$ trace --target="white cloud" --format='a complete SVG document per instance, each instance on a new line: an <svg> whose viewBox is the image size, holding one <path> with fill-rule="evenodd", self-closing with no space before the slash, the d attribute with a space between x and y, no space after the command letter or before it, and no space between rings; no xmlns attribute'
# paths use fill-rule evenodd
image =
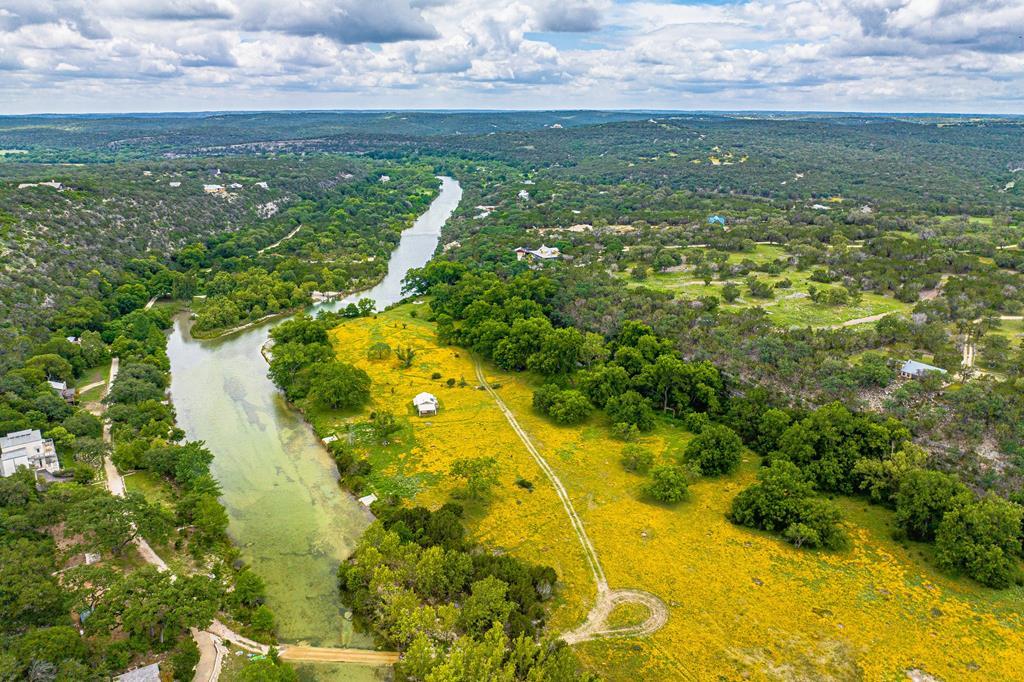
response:
<svg viewBox="0 0 1024 682"><path fill-rule="evenodd" d="M321 107L599 107L859 109L1014 110L1024 90L1024 37L1024 3L1020 0L750 0L721 4L596 0L307 0L286 3L270 0L6 0L0 14L0 103L10 111L78 109Z"/></svg>

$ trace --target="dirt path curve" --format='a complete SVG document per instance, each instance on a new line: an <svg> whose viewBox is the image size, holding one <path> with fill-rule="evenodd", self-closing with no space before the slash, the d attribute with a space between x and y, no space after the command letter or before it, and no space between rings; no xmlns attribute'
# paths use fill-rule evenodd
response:
<svg viewBox="0 0 1024 682"><path fill-rule="evenodd" d="M889 312L886 312L846 321L836 325L832 325L828 328L834 329L838 329L877 321L893 313Z"/></svg>
<svg viewBox="0 0 1024 682"><path fill-rule="evenodd" d="M106 380L99 380L86 385L81 387L77 389L78 394L80 395L88 391L103 385L106 383Z"/></svg>
<svg viewBox="0 0 1024 682"><path fill-rule="evenodd" d="M302 224L295 228L295 229L285 236L276 242L261 249L257 251L258 254L262 254L267 251L275 248L284 242L290 239L301 230Z"/></svg>
<svg viewBox="0 0 1024 682"><path fill-rule="evenodd" d="M636 589L610 589L597 553L586 532L585 526L579 517L563 484L516 419L513 413L486 380L480 361L475 361L475 372L480 385L486 390L535 461L545 474L555 489L580 543L597 588L596 603L581 626L563 635L566 642L571 644L601 637L641 636L651 634L664 626L668 619L668 610L660 598ZM650 611L649 617L641 624L619 628L608 628L604 625L615 606L623 603L641 603Z"/></svg>

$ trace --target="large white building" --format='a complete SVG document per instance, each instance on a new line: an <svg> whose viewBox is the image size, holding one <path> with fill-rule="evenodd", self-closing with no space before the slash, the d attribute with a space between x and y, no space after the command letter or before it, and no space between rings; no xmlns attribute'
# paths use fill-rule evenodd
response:
<svg viewBox="0 0 1024 682"><path fill-rule="evenodd" d="M60 470L60 465L54 444L51 439L43 439L39 430L26 430L10 433L0 439L0 475L7 477L13 475L18 468L25 467L34 471L43 470L54 473Z"/></svg>

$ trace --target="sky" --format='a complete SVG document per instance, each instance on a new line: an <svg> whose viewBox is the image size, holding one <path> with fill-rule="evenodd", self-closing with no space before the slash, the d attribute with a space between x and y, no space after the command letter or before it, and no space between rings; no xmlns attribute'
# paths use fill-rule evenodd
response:
<svg viewBox="0 0 1024 682"><path fill-rule="evenodd" d="M0 114L298 109L652 109L1024 113L1024 0L414 0L0 0Z"/></svg>

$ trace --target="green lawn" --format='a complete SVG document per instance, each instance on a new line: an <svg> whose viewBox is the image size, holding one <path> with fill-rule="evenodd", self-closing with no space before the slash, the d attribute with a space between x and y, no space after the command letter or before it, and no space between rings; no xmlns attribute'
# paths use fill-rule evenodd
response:
<svg viewBox="0 0 1024 682"><path fill-rule="evenodd" d="M837 325L856 319L884 313L909 313L913 306L889 297L871 293L864 293L861 302L856 305L829 306L816 304L807 296L809 286L813 285L819 288L831 286L809 281L809 271L798 271L789 269L779 276L771 276L756 272L757 278L773 284L787 278L792 283L789 289L775 289L773 299L755 299L749 295L743 277L731 279L741 288L740 298L732 304L722 303L722 310L737 311L747 307L762 306L774 323L782 327L821 327ZM688 298L696 298L713 295L720 297L724 281L714 281L709 285L702 284L691 271L653 274L644 282L631 282L629 286L643 286L656 290L682 295ZM769 250L778 254L784 253L780 247L761 245L759 249ZM770 260L775 259L762 252L761 257ZM623 278L629 277L624 273L620 273Z"/></svg>
<svg viewBox="0 0 1024 682"><path fill-rule="evenodd" d="M173 491L169 483L159 476L144 470L139 470L124 475L125 486L128 491L141 493L149 501L169 508L173 508Z"/></svg>
<svg viewBox="0 0 1024 682"><path fill-rule="evenodd" d="M102 365L88 369L82 375L76 382L76 388L80 388L100 380L107 380L109 373L110 361Z"/></svg>

